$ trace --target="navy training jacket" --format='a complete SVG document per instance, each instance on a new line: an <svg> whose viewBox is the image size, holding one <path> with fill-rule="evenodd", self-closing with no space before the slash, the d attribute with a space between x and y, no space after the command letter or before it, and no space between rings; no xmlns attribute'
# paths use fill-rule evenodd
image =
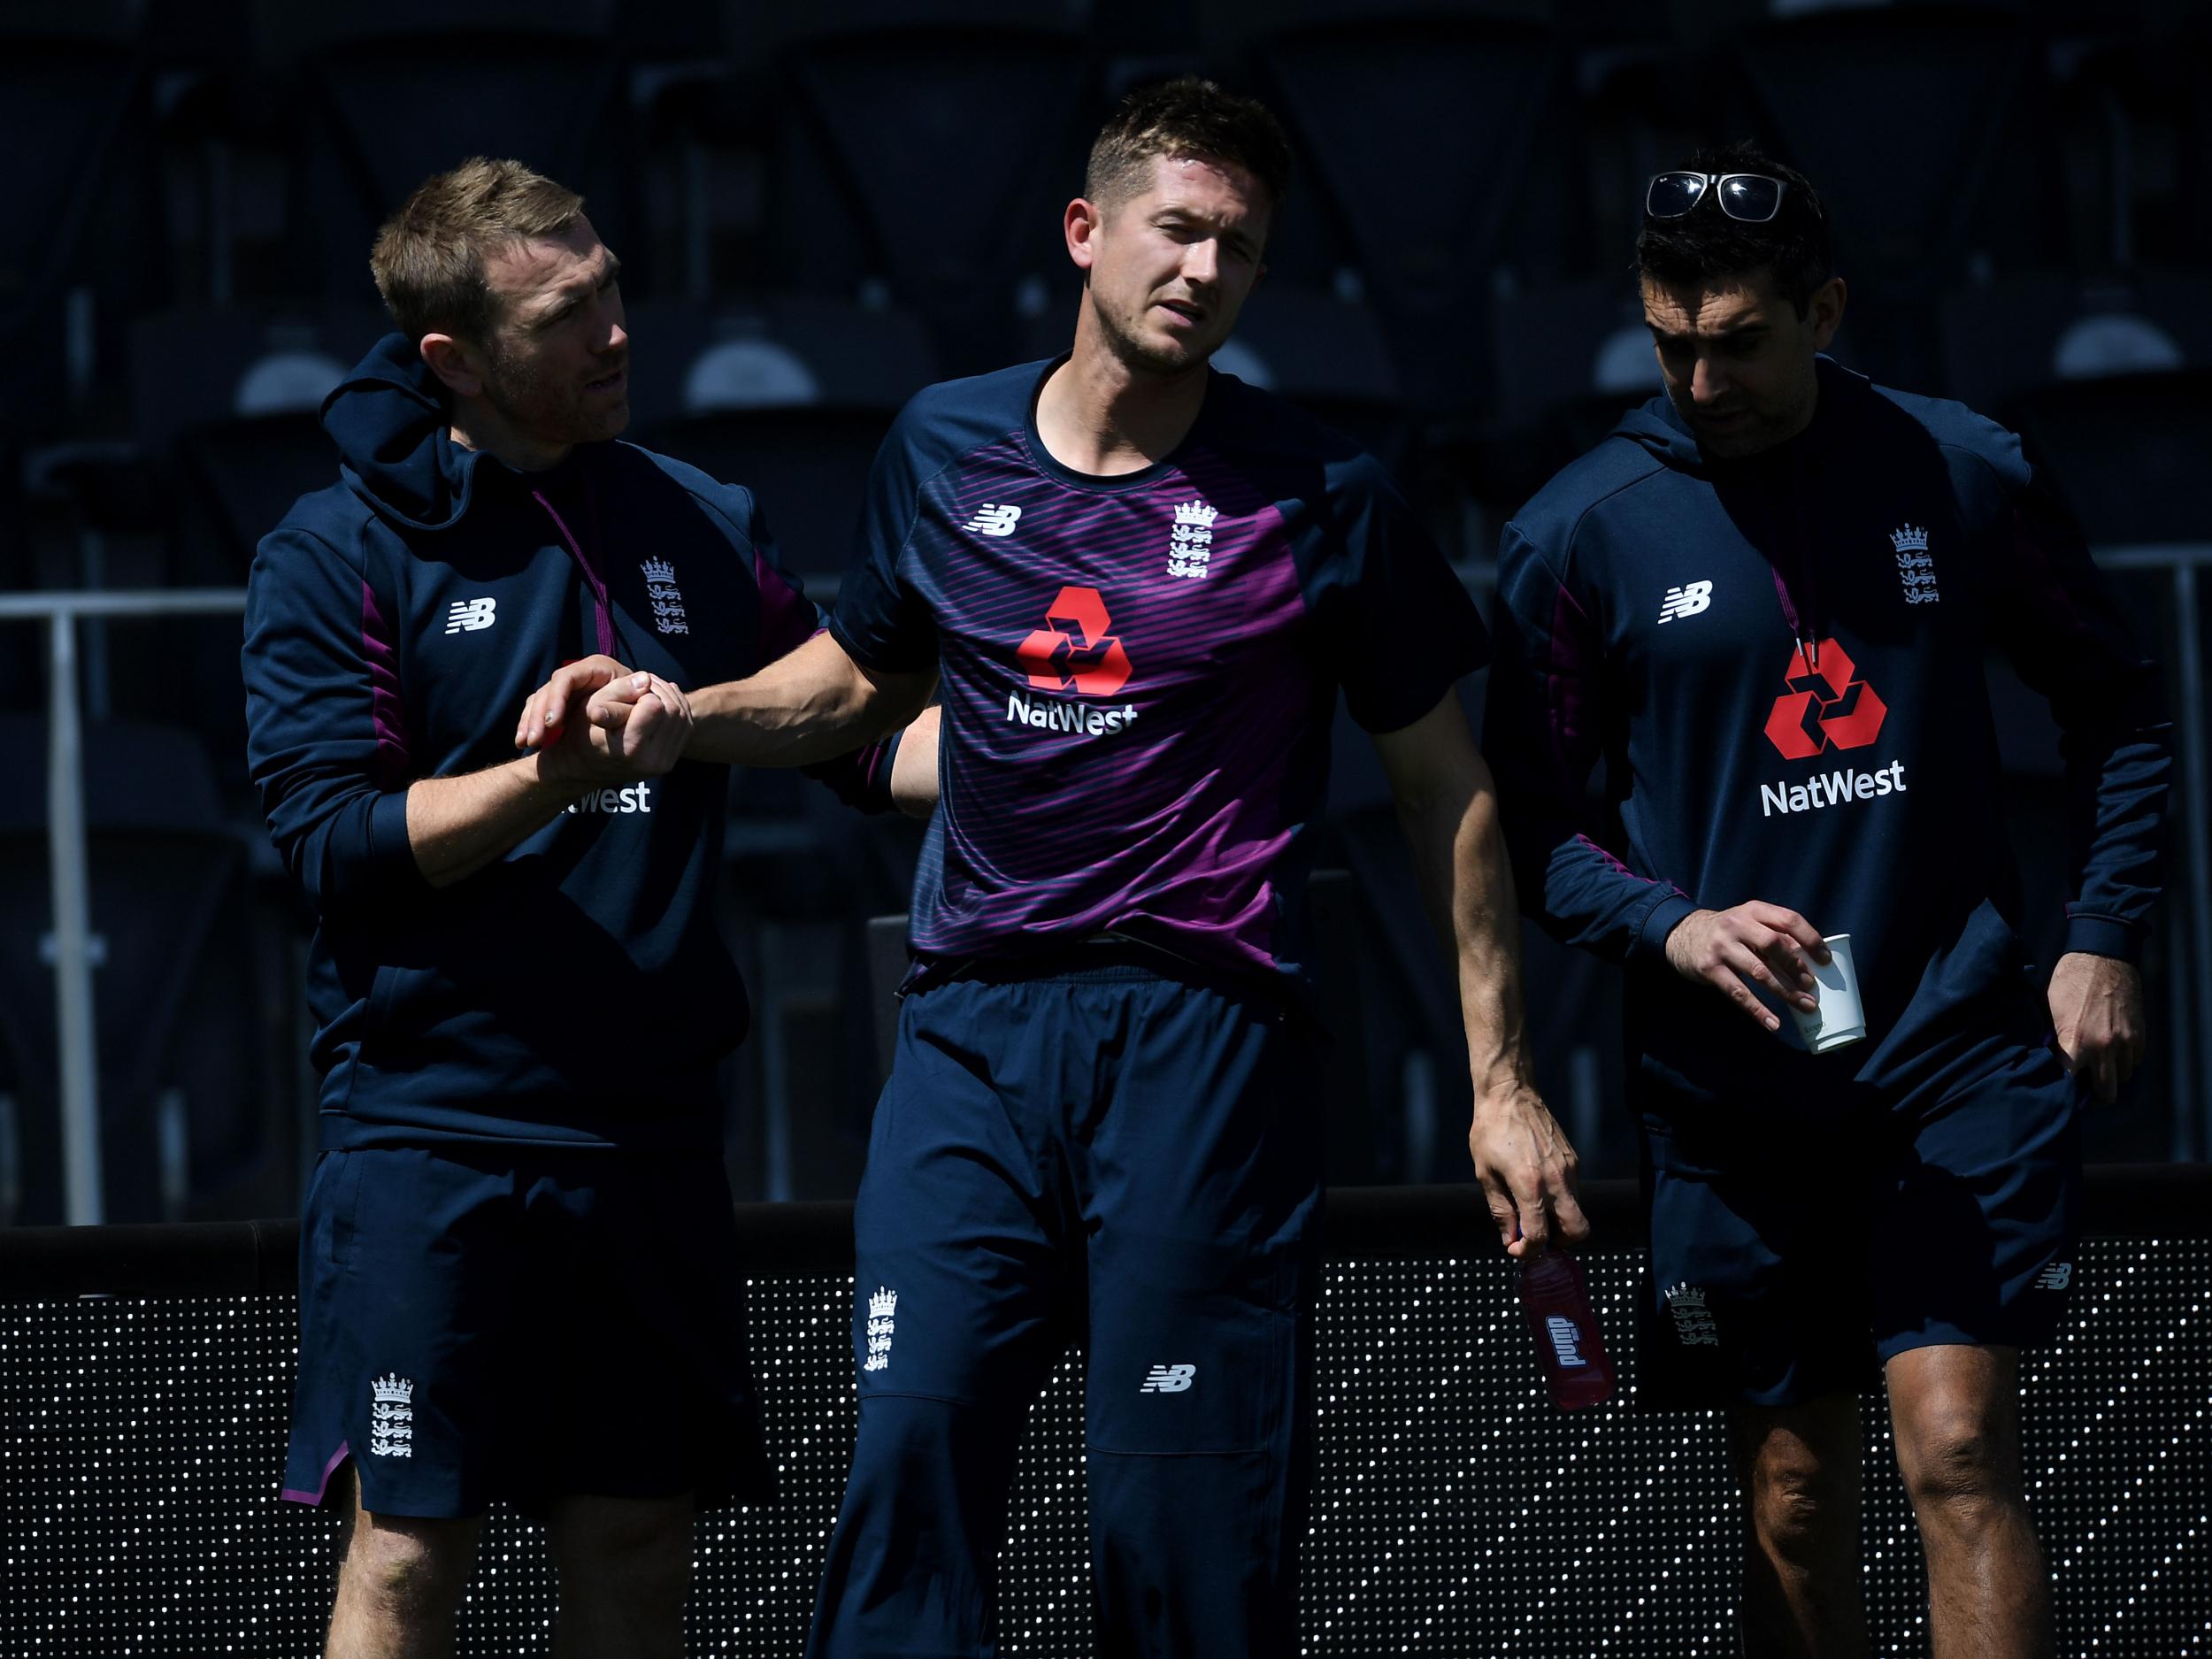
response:
<svg viewBox="0 0 2212 1659"><path fill-rule="evenodd" d="M448 1141L719 1148L715 1066L747 1031L746 992L710 914L721 862L727 768L686 760L664 778L594 792L484 869L439 891L419 874L406 833L405 792L413 779L466 773L515 758L512 735L524 700L562 664L600 650L689 688L745 677L818 632L822 617L778 558L750 493L626 442L584 444L552 472L528 475L452 442L441 390L403 334L388 335L326 401L321 416L341 454L340 482L302 498L260 545L250 580L243 654L250 770L276 848L319 918L307 969L326 1148ZM813 770L849 802L887 805L890 744Z"/></svg>
<svg viewBox="0 0 2212 1659"><path fill-rule="evenodd" d="M2007 1048L2049 1032L2021 935L2020 887L2002 818L1998 749L1983 664L1993 647L2051 703L2067 771L2074 879L2062 949L2134 960L2158 889L2170 749L2158 681L2072 525L2024 460L2015 435L1959 404L1882 389L1823 357L1816 420L1799 438L1747 462L1709 460L1662 396L1550 482L1504 529L1486 737L1524 902L1555 936L1629 966L1627 1038L1647 1101L1788 1101L1820 1081L1856 1080L1895 1098L1951 1088L1989 1071ZM1868 1041L1814 1059L1788 1020L1770 1037L1715 992L1666 968L1664 937L1692 909L1725 909L1755 898L1795 909L1827 934L1849 933L1869 1021ZM1607 780L1601 803L1585 794L1601 758Z"/></svg>

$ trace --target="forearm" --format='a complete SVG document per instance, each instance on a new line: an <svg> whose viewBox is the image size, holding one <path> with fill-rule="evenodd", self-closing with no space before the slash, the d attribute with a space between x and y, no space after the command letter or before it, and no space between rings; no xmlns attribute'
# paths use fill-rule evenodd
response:
<svg viewBox="0 0 2212 1659"><path fill-rule="evenodd" d="M894 761L891 793L898 810L908 816L929 818L938 803L940 793L939 754L941 709L933 706L923 710L905 730Z"/></svg>
<svg viewBox="0 0 2212 1659"><path fill-rule="evenodd" d="M548 779L542 756L534 754L468 775L420 779L410 786L406 796L406 823L410 846L423 877L434 888L451 886L490 864L563 812L586 789L586 784Z"/></svg>
<svg viewBox="0 0 2212 1659"><path fill-rule="evenodd" d="M736 765L802 766L833 758L885 734L911 719L927 697L932 676L871 676L855 664L835 641L825 633L744 680L726 682L691 694L695 725L685 751L687 757Z"/></svg>
<svg viewBox="0 0 2212 1659"><path fill-rule="evenodd" d="M1514 887L1498 820L1496 793L1479 756L1470 756L1468 773L1448 785L1399 798L1398 809L1430 918L1453 951L1473 1087L1478 1100L1532 1082L1532 1063L1527 1037Z"/></svg>

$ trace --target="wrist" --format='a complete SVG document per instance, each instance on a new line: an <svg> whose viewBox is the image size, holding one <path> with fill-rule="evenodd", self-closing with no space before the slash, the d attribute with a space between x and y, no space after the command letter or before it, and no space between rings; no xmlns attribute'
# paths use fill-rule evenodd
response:
<svg viewBox="0 0 2212 1659"><path fill-rule="evenodd" d="M535 751L514 762L527 796L547 807L565 806L599 786L596 780L582 775L557 746Z"/></svg>
<svg viewBox="0 0 2212 1659"><path fill-rule="evenodd" d="M1474 1071L1471 1075L1474 1106L1478 1114L1486 1109L1509 1104L1519 1096L1535 1093L1535 1086L1532 1073L1524 1063L1514 1060L1498 1062L1488 1067Z"/></svg>
<svg viewBox="0 0 2212 1659"><path fill-rule="evenodd" d="M1632 946L1632 957L1638 956L1663 963L1680 971L1683 964L1678 954L1689 938L1684 924L1694 918L1711 915L1679 892L1670 892L1650 909Z"/></svg>

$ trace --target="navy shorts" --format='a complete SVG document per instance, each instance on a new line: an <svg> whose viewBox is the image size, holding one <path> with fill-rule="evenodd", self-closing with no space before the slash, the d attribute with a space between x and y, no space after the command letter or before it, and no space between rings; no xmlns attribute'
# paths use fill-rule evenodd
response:
<svg viewBox="0 0 2212 1659"><path fill-rule="evenodd" d="M2030 1346L2051 1340L2075 1286L2080 1182L2078 1086L2048 1047L2015 1048L1993 1071L1927 1104L1884 1105L1868 1097L1834 1102L1831 1110L1684 1108L1672 1114L1646 1109L1643 1177L1651 1231L1651 1272L1640 1303L1639 1332L1642 1403L1653 1407L1783 1406L1873 1385L1878 1364L1911 1348L1935 1345Z"/></svg>
<svg viewBox="0 0 2212 1659"><path fill-rule="evenodd" d="M878 1109L855 1222L858 1273L853 1330L860 1419L853 1470L830 1549L809 1653L819 1656L972 1654L988 1650L1013 1450L1027 1410L1071 1340L1087 1346L1087 1491L1101 1651L1226 1655L1295 1652L1295 1568L1309 1477L1321 1156L1315 1032L1280 1003L1111 966L1002 983L954 981L907 998L895 1067Z"/></svg>
<svg viewBox="0 0 2212 1659"><path fill-rule="evenodd" d="M742 1280L726 1174L711 1155L472 1148L377 1148L323 1153L306 1196L300 1243L300 1357L283 1497L314 1505L331 1498L331 1476L350 1459L370 1512L426 1517L476 1517L500 1498L534 1511L561 1494L656 1497L692 1492L701 1507L765 1500L772 1489L747 1356Z"/></svg>

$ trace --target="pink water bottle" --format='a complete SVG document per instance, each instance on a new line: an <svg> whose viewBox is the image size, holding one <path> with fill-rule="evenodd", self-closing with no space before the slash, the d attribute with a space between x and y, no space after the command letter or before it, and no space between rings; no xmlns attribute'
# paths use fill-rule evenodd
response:
<svg viewBox="0 0 2212 1659"><path fill-rule="evenodd" d="M1570 1256L1556 1247L1534 1261L1517 1263L1518 1289L1535 1342L1539 1361L1554 1403L1563 1411L1600 1405L1611 1396L1616 1380L1614 1368L1604 1349L1597 1318L1590 1302L1583 1268Z"/></svg>

